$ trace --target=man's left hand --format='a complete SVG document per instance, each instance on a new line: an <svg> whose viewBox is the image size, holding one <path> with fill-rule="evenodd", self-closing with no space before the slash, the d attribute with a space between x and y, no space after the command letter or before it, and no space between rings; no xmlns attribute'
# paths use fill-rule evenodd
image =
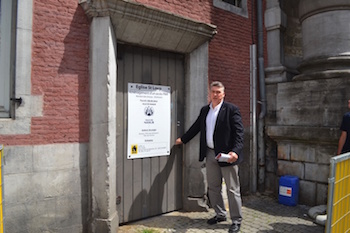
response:
<svg viewBox="0 0 350 233"><path fill-rule="evenodd" d="M230 157L227 162L229 163L233 163L237 161L238 159L238 155L234 152L230 151L232 152L227 153L231 156Z"/></svg>

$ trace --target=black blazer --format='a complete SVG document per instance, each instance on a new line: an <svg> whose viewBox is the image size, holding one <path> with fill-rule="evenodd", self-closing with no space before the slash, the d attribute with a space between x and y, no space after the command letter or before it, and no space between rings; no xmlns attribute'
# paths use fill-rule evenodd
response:
<svg viewBox="0 0 350 233"><path fill-rule="evenodd" d="M238 107L233 104L227 102L223 102L218 114L213 137L215 154L222 153L227 153L231 151L235 152L238 156L238 160L232 164L224 162L218 162L220 166L226 166L240 164L243 160L243 152L244 130L243 126L240 112ZM182 142L186 144L188 142L200 132L200 150L199 161L203 161L206 156L207 151L206 130L206 118L210 108L208 104L201 109L201 110L199 115L197 119L185 134L181 138Z"/></svg>

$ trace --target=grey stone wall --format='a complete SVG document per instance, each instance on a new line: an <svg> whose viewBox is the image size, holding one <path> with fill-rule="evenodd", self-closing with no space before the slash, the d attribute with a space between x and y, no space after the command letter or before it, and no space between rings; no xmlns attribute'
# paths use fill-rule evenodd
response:
<svg viewBox="0 0 350 233"><path fill-rule="evenodd" d="M306 203L310 205L316 205L325 204L327 201L327 188L329 172L329 160L331 155L334 154L334 146L329 146L325 148L324 145L299 143L283 142L285 143L279 143L278 148L278 168L277 173L279 176L288 175L298 176L300 180L300 203Z"/></svg>
<svg viewBox="0 0 350 233"><path fill-rule="evenodd" d="M299 18L298 4L299 0L295 0L291 1L281 1L281 10L286 13L286 21L287 19L286 27L283 34L283 48L284 58L283 56L285 66L292 72L295 74L299 74L297 70L298 66L301 62L303 57L302 40L302 33Z"/></svg>
<svg viewBox="0 0 350 233"><path fill-rule="evenodd" d="M15 146L4 147L3 167L4 185L4 218L5 232L9 232L13 233L20 232L86 232L88 219L88 189L87 166L87 144L57 144L55 145Z"/></svg>
<svg viewBox="0 0 350 233"><path fill-rule="evenodd" d="M349 79L334 78L332 79L310 80L281 83L277 85L275 110L276 118L275 125L270 124L267 128L267 134L272 142L268 143L266 161L267 182L266 187L268 191L278 192L278 178L283 175L294 175L299 177L300 181L300 190L299 197L300 203L311 205L327 204L327 190L329 171L329 161L331 157L336 155L337 141L340 133L339 128L343 113L346 111L346 101L349 96L346 91L350 85Z"/></svg>
<svg viewBox="0 0 350 233"><path fill-rule="evenodd" d="M315 205L326 204L327 198L329 167L329 159L336 154L337 144L340 133L339 128L342 116L347 111L347 101L350 97L348 93L350 85L348 68L350 63L348 41L349 41L348 24L350 17L350 2L342 0L328 1L324 0L304 1L284 1L279 4L267 5L267 12L273 12L278 13L276 18L270 17L267 29L269 60L266 70L267 109L268 113L266 119L266 190L278 194L278 180L283 175L294 175L299 177L300 181L299 200L301 204ZM276 46L271 45L279 45L276 52Z"/></svg>

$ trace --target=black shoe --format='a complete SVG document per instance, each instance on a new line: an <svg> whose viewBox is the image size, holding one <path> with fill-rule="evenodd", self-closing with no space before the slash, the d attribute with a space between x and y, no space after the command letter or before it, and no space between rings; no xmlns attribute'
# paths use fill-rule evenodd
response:
<svg viewBox="0 0 350 233"><path fill-rule="evenodd" d="M208 224L210 225L217 224L215 223L226 221L226 217L220 216L216 216L212 218L207 221Z"/></svg>
<svg viewBox="0 0 350 233"><path fill-rule="evenodd" d="M230 226L230 227L228 232L231 233L235 233L239 232L240 228L240 224L234 223Z"/></svg>

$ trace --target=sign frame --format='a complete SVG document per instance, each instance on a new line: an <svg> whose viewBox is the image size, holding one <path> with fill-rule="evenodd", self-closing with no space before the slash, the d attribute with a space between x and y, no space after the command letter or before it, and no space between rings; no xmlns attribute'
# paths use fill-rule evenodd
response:
<svg viewBox="0 0 350 233"><path fill-rule="evenodd" d="M171 122L171 87L169 86L135 83L128 83L128 109L127 152L127 159L132 159L153 157L160 156L166 156L170 155Z"/></svg>

